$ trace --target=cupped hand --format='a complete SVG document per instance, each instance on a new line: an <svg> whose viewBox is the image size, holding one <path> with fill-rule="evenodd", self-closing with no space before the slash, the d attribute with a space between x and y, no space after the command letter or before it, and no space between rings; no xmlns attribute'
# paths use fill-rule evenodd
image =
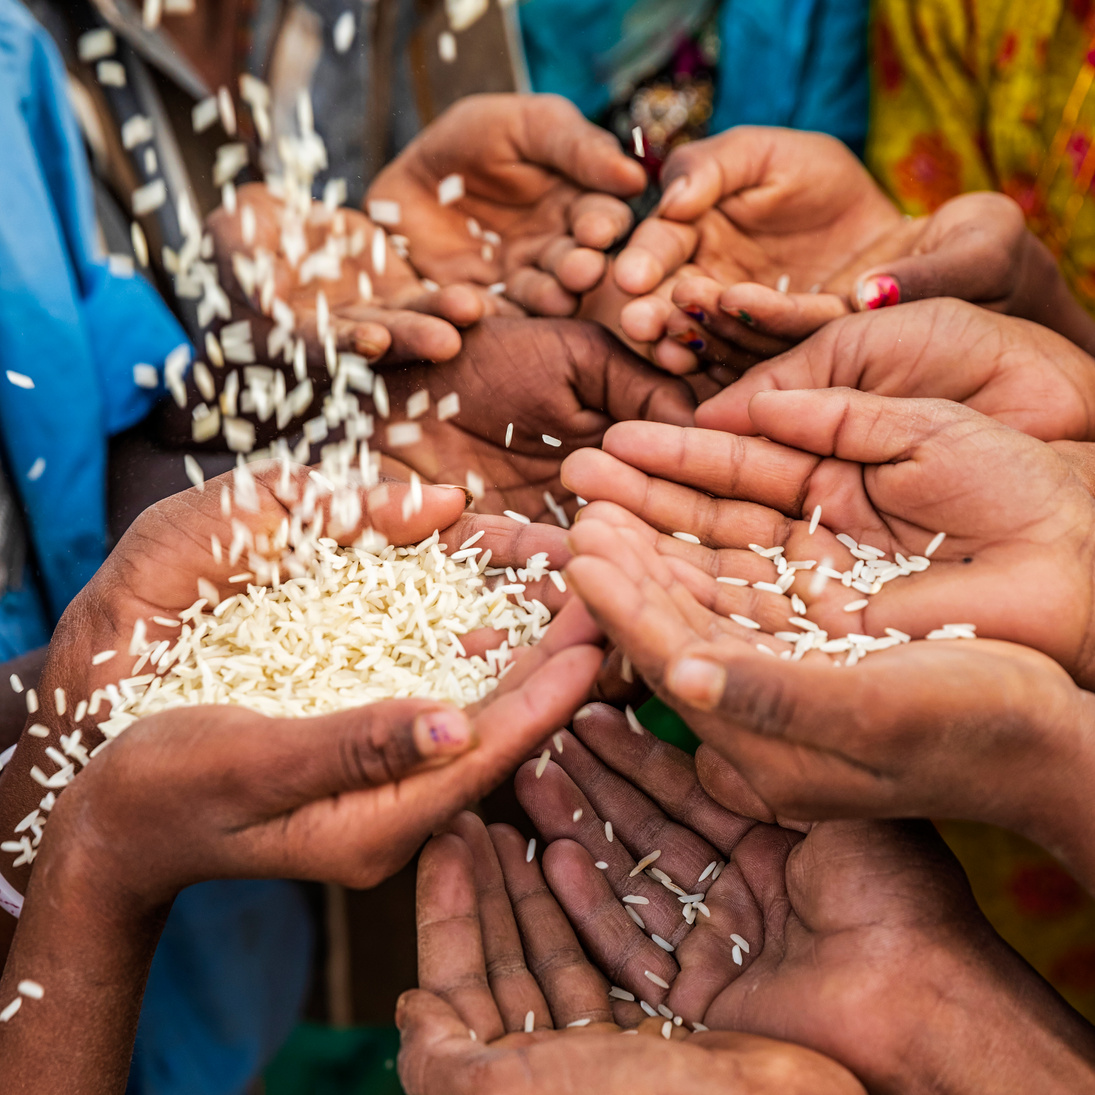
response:
<svg viewBox="0 0 1095 1095"><path fill-rule="evenodd" d="M720 620L718 631L757 638L757 630L729 619L731 612L778 636L818 626L834 637L855 634L887 639L887 627L919 640L947 624L972 624L978 636L1028 645L1058 661L1083 688L1095 683L1092 616L1095 508L1086 487L1054 449L965 407L941 401L893 399L842 389L755 393L748 409L758 438L637 423L617 425L606 435L603 452L588 449L569 458L563 476L570 490L611 505L589 508L571 534L571 546L581 558L569 564L570 579L613 638L622 614L636 620L634 590L649 585L688 614L699 606L698 633ZM859 590L821 571L854 574L855 559L838 534L875 549L913 572ZM782 548L786 563L816 564L786 577L749 547ZM940 532L947 534L925 567L924 554ZM804 629L789 622L796 606L806 621ZM809 523L820 505L820 524L812 535ZM674 537L676 531L700 539L698 545ZM765 587L783 582L783 594Z"/></svg>
<svg viewBox="0 0 1095 1095"><path fill-rule="evenodd" d="M45 751L58 741L54 734L72 735L78 728L83 749L91 750L103 739L97 723L107 715L107 704L94 716L80 701L91 701L93 694L130 676L138 654L129 652L141 620L144 638L134 644L135 652L162 640L174 641L179 633L172 620L202 597L214 601L233 595L240 587L230 579L249 572L259 584L270 579L270 568L287 564L277 537L304 491L316 490L316 514L326 518L323 533L350 545L368 526L396 544L416 543L440 528L442 541L453 550L478 531L484 534L477 543L502 565L522 566L531 555L543 551L563 562L562 534L559 529L464 513L467 497L463 488L422 487L422 509L404 516L403 505L409 486L385 482L374 488L349 488L361 505L353 527L344 527L331 518L333 496L317 489L309 469L273 462L234 472L155 504L137 519L83 592L73 601L55 632L38 690L40 701L30 721L49 728L49 738L25 732L15 756L1 774L0 830L8 832L39 802L43 790L30 776L35 764L52 771ZM564 598L548 580L538 584L534 593L551 609L561 608ZM4 869L9 878L17 878L29 868ZM485 632L481 637L487 647L497 633ZM225 495L233 502L226 516L222 506Z"/></svg>
<svg viewBox="0 0 1095 1095"><path fill-rule="evenodd" d="M518 774L518 796L547 842L543 873L593 959L622 988L695 1024L786 1039L824 1053L851 1069L871 1091L909 1093L996 1090L1068 1090L1068 1083L1091 1082L1093 1031L997 937L978 909L958 865L927 823L828 822L787 829L767 812L738 773L718 759L706 761L702 784L691 758L648 734L634 735L619 712L598 705L580 715L540 780L528 764ZM704 904L690 925L682 913L692 896ZM645 921L643 928L627 913L626 897L647 899L629 906ZM661 853L648 871L632 873L654 851ZM680 896L651 873L654 868L684 893ZM646 975L649 970L671 986L662 989ZM655 934L674 949L669 953L652 939Z"/></svg>
<svg viewBox="0 0 1095 1095"><path fill-rule="evenodd" d="M443 286L468 282L485 287L504 287L505 296L532 313L557 316L574 314L578 295L598 283L605 271L604 251L631 226L631 212L622 200L642 192L646 179L642 167L624 154L614 136L589 122L564 98L548 95L476 95L462 99L433 123L375 179L367 194L367 209L376 201L396 203L400 214L395 230L408 238L410 261L418 272ZM439 187L454 175L463 181L451 199L442 205Z"/></svg>
<svg viewBox="0 0 1095 1095"><path fill-rule="evenodd" d="M489 1095L515 1092L573 1095L586 1092L740 1092L744 1095L855 1095L863 1089L844 1069L807 1050L747 1035L720 1033L692 1035L670 1023L669 1040L660 1035L665 1020L647 1021L635 1030L642 1013L610 1000L606 979L591 965L523 838L509 826L485 827L474 815L459 816L451 833L434 839L421 856L418 885L419 989L403 996L396 1017L401 1030L400 1077L409 1095ZM617 1020L634 1035L626 1038Z"/></svg>
<svg viewBox="0 0 1095 1095"><path fill-rule="evenodd" d="M232 301L232 322L249 321L255 354L264 363L276 365L293 361L280 349L287 340L304 339L308 369L314 380L329 383L325 344L330 335L336 350L352 352L369 358L447 360L456 355L462 345L459 330L498 308L497 299L473 286L453 285L444 289L427 284L393 246L389 236L362 213L349 208L332 209L316 201L303 213L274 194L266 184L254 183L239 188L235 212L219 207L207 220L207 230L213 240L222 285ZM328 317L322 318L319 294L325 298ZM244 226L253 220L253 232Z"/></svg>
<svg viewBox="0 0 1095 1095"><path fill-rule="evenodd" d="M285 877L332 881L355 887L373 886L403 867L425 839L458 811L496 786L532 747L568 718L585 697L601 661L596 630L576 602L558 615L539 645L522 653L499 687L481 702L462 711L430 700L396 700L310 719L273 719L236 707L175 709L142 719L89 763L59 798L48 828L49 845L70 840L89 850L109 901L112 888L150 907L169 901L186 884L217 877ZM34 900L33 876L27 902Z"/></svg>
<svg viewBox="0 0 1095 1095"><path fill-rule="evenodd" d="M1005 424L1046 441L1095 439L1095 359L1046 327L951 299L934 299L873 315L861 314L836 320L802 343L777 358L754 366L739 380L703 404L696 413L697 426L746 435L756 432L749 414L750 399L758 391L847 387L887 396L947 399L962 403Z"/></svg>
<svg viewBox="0 0 1095 1095"><path fill-rule="evenodd" d="M676 371L685 371L700 361L733 361L741 355L771 356L827 321L849 311L846 302L832 293L818 291L850 264L885 244L881 257L890 257L890 234L899 231L904 219L845 145L825 135L747 126L674 150L661 174L665 193L656 215L640 225L617 261L613 275L621 291L635 298L620 311L619 326L632 341L649 344L654 361ZM719 308L722 289L747 282L752 295ZM776 305L780 321L772 322L763 304ZM785 277L789 295L778 288Z"/></svg>
<svg viewBox="0 0 1095 1095"><path fill-rule="evenodd" d="M516 511L536 520L558 522L560 509L572 517L578 505L572 493L562 490L559 477L562 460L577 448L598 444L612 422L639 418L687 425L692 419L694 401L689 387L638 358L601 329L587 322L497 318L482 322L465 336L464 349L453 362L436 365L409 365L384 371L393 417L381 425L372 444L415 469L426 481L468 483L469 472L485 484L476 506L486 512ZM422 439L409 445L392 445L399 435L390 431L390 424L403 419L408 398L420 389L430 393L431 410L417 419ZM438 421L438 403L452 392L460 399L457 414Z"/></svg>

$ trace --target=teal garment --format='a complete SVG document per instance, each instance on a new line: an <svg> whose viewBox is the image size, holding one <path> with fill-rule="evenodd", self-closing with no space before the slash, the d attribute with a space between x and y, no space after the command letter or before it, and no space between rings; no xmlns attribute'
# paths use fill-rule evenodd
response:
<svg viewBox="0 0 1095 1095"><path fill-rule="evenodd" d="M145 418L163 391L137 386L133 369L139 362L161 367L167 355L187 338L151 286L139 277L115 276L99 255L89 171L77 126L66 97L67 76L51 40L19 2L0 0L0 235L0 441L5 469L24 512L35 576L0 600L0 661L16 656L47 634L65 608L103 562L107 547L106 488L107 438Z"/></svg>
<svg viewBox="0 0 1095 1095"><path fill-rule="evenodd" d="M597 117L640 81L665 67L685 35L695 32L717 8L720 60L711 130L713 134L742 123L783 126L831 133L861 154L865 142L868 110L868 0L687 0L524 0L519 9L522 33L533 89L568 96L588 117Z"/></svg>
<svg viewBox="0 0 1095 1095"><path fill-rule="evenodd" d="M868 0L726 0L719 11L720 62L711 132L719 132L739 124L771 125L822 132L839 138L862 157L865 145L869 110Z"/></svg>

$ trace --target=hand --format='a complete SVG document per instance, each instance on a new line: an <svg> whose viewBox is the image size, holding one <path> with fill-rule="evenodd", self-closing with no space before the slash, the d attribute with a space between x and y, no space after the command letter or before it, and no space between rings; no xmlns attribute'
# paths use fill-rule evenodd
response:
<svg viewBox="0 0 1095 1095"><path fill-rule="evenodd" d="M439 422L433 412L417 419L422 428L422 442L392 448L387 430L380 428L373 444L411 466L428 481L465 482L469 471L484 480L486 492L477 505L484 512L518 511L537 521L559 521L544 499L547 494L572 517L577 505L574 495L562 490L558 474L563 458L578 447L597 444L612 421L639 418L683 424L691 423L694 401L687 385L647 365L594 325L578 322L499 318L483 322L467 334L463 351L453 362L434 366L412 365L384 371L391 407L402 409L410 395L421 388L429 392L433 405L452 391L460 398L459 414ZM562 442L557 448L544 441L544 435ZM514 432L507 448L506 435L511 422Z"/></svg>
<svg viewBox="0 0 1095 1095"><path fill-rule="evenodd" d="M695 414L698 427L748 435L755 432L749 413L749 401L757 391L847 387L889 396L948 399L960 402L1014 428L1047 441L1095 439L1095 361L1063 337L1040 325L992 313L960 301L935 299L872 315L856 315L832 322L808 340L771 361L756 365L734 384L702 405Z"/></svg>
<svg viewBox="0 0 1095 1095"><path fill-rule="evenodd" d="M957 863L925 823L827 822L791 830L776 823L737 773L716 757L703 761L701 785L691 758L648 734L634 736L619 713L598 705L576 723L539 781L529 763L517 775L518 796L547 842L543 873L593 959L623 988L694 1023L794 1041L830 1056L852 1070L872 1092L1067 1091L1091 1082L1094 1032L996 936L978 909ZM658 849L656 866L689 894L701 892L710 917L699 911L690 927L677 896L647 874L630 877L637 860ZM624 895L646 896L648 904L632 905L645 921L645 932L625 913ZM710 863L726 863L716 880L697 881ZM647 937L655 933L676 948L669 954ZM645 976L654 971L671 986L662 990ZM606 841L604 822L613 822L613 842Z"/></svg>
<svg viewBox="0 0 1095 1095"><path fill-rule="evenodd" d="M656 215L639 226L615 265L615 280L621 291L635 298L619 313L619 329L634 342L649 344L652 360L676 373L695 368L698 361L733 362L741 356L772 356L825 322L849 311L846 302L831 293L816 293L851 263L876 254L872 248L885 244L881 257L890 257L889 239L905 222L849 149L830 137L773 128L740 127L674 151L661 172L665 193ZM718 312L718 292L737 283L750 283L753 295ZM780 306L780 322L769 321L762 307L766 299ZM776 290L782 276L790 278L790 296Z"/></svg>
<svg viewBox="0 0 1095 1095"><path fill-rule="evenodd" d="M450 834L434 839L420 860L418 895L420 989L403 995L396 1018L402 1033L400 1076L408 1095L512 1093L571 1095L592 1091L614 1093L695 1092L700 1095L731 1090L747 1095L863 1095L860 1085L839 1066L799 1047L737 1034L714 1033L688 1036L682 1028L671 1028L671 1040L660 1037L663 1020L645 1022L635 1037L623 1042L603 977L591 966L534 860L526 863L526 842L509 826L486 828L474 815L461 815ZM535 1030L525 1034L525 1019L531 1011ZM641 1012L626 1024L633 1030Z"/></svg>
<svg viewBox="0 0 1095 1095"><path fill-rule="evenodd" d="M761 347L798 342L832 319L852 311L870 311L934 297L954 297L995 311L1047 325L1089 353L1095 352L1095 323L1072 295L1053 255L1027 228L1021 209L1012 199L998 193L972 193L953 198L928 217L895 221L871 200L879 225L890 224L834 273L814 283L809 292L796 291L793 274L790 293L774 291L772 277L730 279L707 270L691 271L702 276L679 280L671 296L680 310L668 312L667 336L682 345L701 339L700 357L720 361L734 344ZM753 332L751 340L743 339L742 322ZM833 182L838 182L840 163L833 161ZM668 241L660 239L654 250L666 250ZM850 163L845 182L854 186ZM689 198L698 191L694 183L687 190ZM663 347L663 353L682 353Z"/></svg>
<svg viewBox="0 0 1095 1095"><path fill-rule="evenodd" d="M317 323L317 295L323 292L330 313L327 325L337 350L357 353L369 358L448 360L458 353L462 342L457 327L467 327L498 307L495 299L471 286L455 285L443 289L427 286L384 236L384 272L374 266L374 235L385 231L353 208L332 209L315 201L305 216L273 194L265 184L255 183L239 188L236 211L231 214L222 206L207 218L207 231L212 236L222 284L233 304L232 321L250 320L253 345L260 360L277 366L284 363L281 350L269 351L268 341L283 313L275 310L274 299L292 311L292 338L304 338L312 380L329 384L323 332ZM245 210L255 223L253 239L244 238Z"/></svg>
<svg viewBox="0 0 1095 1095"><path fill-rule="evenodd" d="M839 389L756 393L748 407L754 428L767 439L636 423L618 425L606 434L603 453L588 449L567 459L563 482L587 499L613 505L587 509L570 539L578 558L568 566L568 578L616 643L632 654L638 628L673 647L659 621L679 612L688 620L681 634L759 636L727 618L731 612L755 621L770 635L790 631L791 595L803 599L807 618L836 638L851 633L884 637L888 627L918 639L950 622L973 623L979 636L1031 646L1058 661L1083 688L1095 683L1093 559L1095 508L1085 485L1056 451L967 408L944 402L888 398ZM783 546L787 561L815 561L844 573L856 562L834 533L846 534L887 554L920 555L939 530L947 534L927 569L889 582L870 597L813 571L797 571L786 595L716 582L715 575L774 583L777 569L747 546ZM657 657L632 658L638 670L657 680ZM703 543L688 544L667 534L677 531L695 534ZM822 524L811 537L809 518L820 504ZM843 607L863 599L868 605L846 612Z"/></svg>
<svg viewBox="0 0 1095 1095"><path fill-rule="evenodd" d="M238 589L229 578L245 570L260 576L272 566L261 547L274 539L291 506L309 482L310 469L288 465L285 482L280 463L250 466L254 497L249 500L238 471L158 503L139 517L80 596L69 607L55 633L39 687L40 707L31 719L59 734L73 734L75 711L81 700L90 700L94 691L131 675L136 658L128 652L138 619L145 621L147 641L174 640L177 630L155 618L172 619L202 596L224 598ZM401 508L408 487L385 483L372 490L352 490L362 506L355 526L343 529L330 517L331 495L316 502L326 534L348 545L369 525L395 543L415 543L440 528L444 541L454 548L478 530L485 534L479 543L502 564L520 566L531 555L544 550L559 557L562 534L544 526L523 526L505 519L463 515L467 495L462 488L424 487L422 509L404 519ZM43 791L29 775L35 763L52 772L44 750L58 739L34 737L25 732L16 755L0 777L0 831L8 832L39 803ZM103 739L96 724L103 714L89 715L79 724L83 747L91 750ZM534 591L549 608L559 608L564 598L548 580ZM254 544L238 559L231 548L239 527L245 528ZM221 508L222 489L233 490L232 517L224 517ZM11 882L26 877L27 866L3 871ZM98 666L92 664L95 654L112 649L118 653ZM66 697L64 715L55 708L54 695L59 687ZM495 632L469 639L469 653L480 639L485 649Z"/></svg>
<svg viewBox="0 0 1095 1095"><path fill-rule="evenodd" d="M1053 254L1027 227L1022 210L1014 200L1002 194L984 192L961 195L943 204L933 215L910 222L903 246L887 248L892 254L873 256L870 269L855 270L855 283L849 295L853 308L872 309L933 297L956 297L1002 313L1041 323L1060 333L1089 353L1095 353L1095 322L1071 293ZM837 291L847 289L847 277Z"/></svg>
<svg viewBox="0 0 1095 1095"><path fill-rule="evenodd" d="M433 123L375 179L367 195L367 204L380 200L399 203L399 230L409 239L409 259L419 273L444 286L467 281L484 287L505 283L505 296L530 312L554 316L572 315L577 306L577 296L601 280L605 267L604 251L631 226L631 212L620 199L640 194L646 181L642 166L625 156L614 136L585 120L574 106L560 97L545 95L477 95L464 98ZM452 174L462 177L464 195L444 205L439 202L439 184Z"/></svg>
<svg viewBox="0 0 1095 1095"><path fill-rule="evenodd" d="M71 1088L94 1095L122 1090L128 1068L144 981L171 899L186 884L217 877L294 877L370 887L400 868L426 837L460 808L492 788L534 744L567 718L586 693L601 655L586 643L592 633L576 604L559 615L541 644L523 656L490 699L465 713L429 701L399 700L314 719L269 719L239 708L178 709L153 716L135 726L91 762L55 805L0 987L6 1003L24 978L39 981L46 994L0 1031L0 1067L12 1089L31 1095ZM32 1051L44 1041L60 1043L45 1062Z"/></svg>

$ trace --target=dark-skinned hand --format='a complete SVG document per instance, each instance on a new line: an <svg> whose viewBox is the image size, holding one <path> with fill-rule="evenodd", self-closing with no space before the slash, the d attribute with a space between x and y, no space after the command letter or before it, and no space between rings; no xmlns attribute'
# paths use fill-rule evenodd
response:
<svg viewBox="0 0 1095 1095"><path fill-rule="evenodd" d="M579 559L568 568L583 597L612 634L620 611L635 625L645 612L656 616L679 586L701 610L696 633L707 636L710 618L740 638L749 630L728 619L731 612L754 621L769 635L793 630L791 596L802 598L807 620L836 637L853 633L883 638L890 627L917 639L950 623L974 624L978 636L1022 644L1051 656L1084 688L1095 682L1092 616L1095 506L1084 483L1055 449L961 405L936 400L896 399L842 389L755 393L748 408L758 438L644 423L617 424L605 437L604 451L586 450L567 459L563 481L584 498L609 504L587 510L570 538ZM939 531L946 534L926 568L886 583L870 597L812 569L797 572L785 594L719 582L717 577L775 584L777 567L748 548L784 547L786 561L815 561L843 574L856 562L837 533L886 553L887 559L921 557ZM816 506L821 506L820 525L812 536L808 528ZM698 545L672 536L677 531L699 538ZM664 573L650 573L657 549ZM674 592L653 596L664 580ZM652 549L639 558L630 543ZM649 582L652 596L634 597Z"/></svg>
<svg viewBox="0 0 1095 1095"><path fill-rule="evenodd" d="M419 274L443 286L468 282L484 287L503 287L506 297L531 313L561 317L575 313L579 295L599 283L605 271L605 251L631 226L632 214L623 200L641 193L646 183L644 169L624 153L613 135L587 121L569 101L554 95L472 95L464 98L446 111L380 173L368 191L366 209L377 200L399 203L400 221L393 229L408 239L410 261ZM463 195L442 206L438 187L454 174L463 180Z"/></svg>
<svg viewBox="0 0 1095 1095"><path fill-rule="evenodd" d="M753 1095L860 1095L863 1089L847 1071L809 1050L748 1035L715 1032L692 1035L671 1025L669 1041L661 1036L664 1019L638 1024L643 1015L615 1015L605 978L591 965L535 860L526 861L526 841L508 825L486 828L476 816L465 813L455 820L452 833L434 839L422 855L418 879L419 977L421 988L402 997L396 1018L402 1033L400 1076L408 1095L509 1095L513 1092L576 1095L591 1091L640 1095L731 1092ZM533 1030L524 1030L530 1012ZM624 1038L620 1023L634 1035Z"/></svg>
<svg viewBox="0 0 1095 1095"><path fill-rule="evenodd" d="M1067 439L1086 441L1095 437L1095 360L1063 337L1043 326L950 299L933 299L874 314L861 314L832 321L810 338L776 358L753 367L741 379L703 404L695 414L698 427L747 435L755 432L749 413L749 401L757 391L847 387L887 396L948 399L961 403L1027 434L1048 441Z"/></svg>
<svg viewBox="0 0 1095 1095"><path fill-rule="evenodd" d="M394 422L403 419L407 398L422 388L430 394L431 409L417 420L423 433L420 443L392 447L387 423L380 422L372 445L406 463L427 481L466 484L469 471L482 480L486 493L476 501L483 512L517 511L535 520L558 521L544 500L546 493L572 517L577 505L573 494L562 489L559 476L562 459L580 447L598 444L612 422L638 418L686 425L692 421L694 399L687 385L650 366L597 326L573 320L554 321L500 317L485 321L466 334L463 351L450 363L394 367L384 372ZM441 422L437 417L437 403L452 391L459 397L459 413ZM514 429L508 447L505 439L510 423ZM562 443L556 447L543 439L545 435Z"/></svg>
<svg viewBox="0 0 1095 1095"><path fill-rule="evenodd" d="M647 733L634 735L619 712L599 705L580 715L539 781L530 762L518 774L518 796L547 842L543 875L575 926L583 947L615 983L655 1007L663 1005L686 1022L798 1042L843 1063L873 1092L890 1093L1075 1090L1091 1083L1095 1061L1095 1032L997 937L978 909L959 866L927 823L844 821L785 827L767 812L738 773L716 756L699 759L700 777L691 758ZM655 865L689 895L701 893L706 910L689 926L677 895L648 873L631 874L638 861L658 849ZM645 922L643 929L626 913L625 895L648 899L632 906ZM663 990L646 976L647 969L671 985ZM668 953L652 940L655 933L675 949ZM700 880L710 863L724 865ZM606 821L613 824L613 841L606 840Z"/></svg>

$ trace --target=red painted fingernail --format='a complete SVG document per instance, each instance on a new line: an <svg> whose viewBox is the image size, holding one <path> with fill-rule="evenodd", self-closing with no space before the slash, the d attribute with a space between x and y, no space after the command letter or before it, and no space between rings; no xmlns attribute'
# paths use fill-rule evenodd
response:
<svg viewBox="0 0 1095 1095"><path fill-rule="evenodd" d="M701 324L706 324L707 318L703 310L697 308L695 309L684 309L686 315L695 320Z"/></svg>
<svg viewBox="0 0 1095 1095"><path fill-rule="evenodd" d="M857 297L861 308L865 310L874 310L899 304L901 300L900 286L892 276L882 275L863 281L857 288Z"/></svg>

